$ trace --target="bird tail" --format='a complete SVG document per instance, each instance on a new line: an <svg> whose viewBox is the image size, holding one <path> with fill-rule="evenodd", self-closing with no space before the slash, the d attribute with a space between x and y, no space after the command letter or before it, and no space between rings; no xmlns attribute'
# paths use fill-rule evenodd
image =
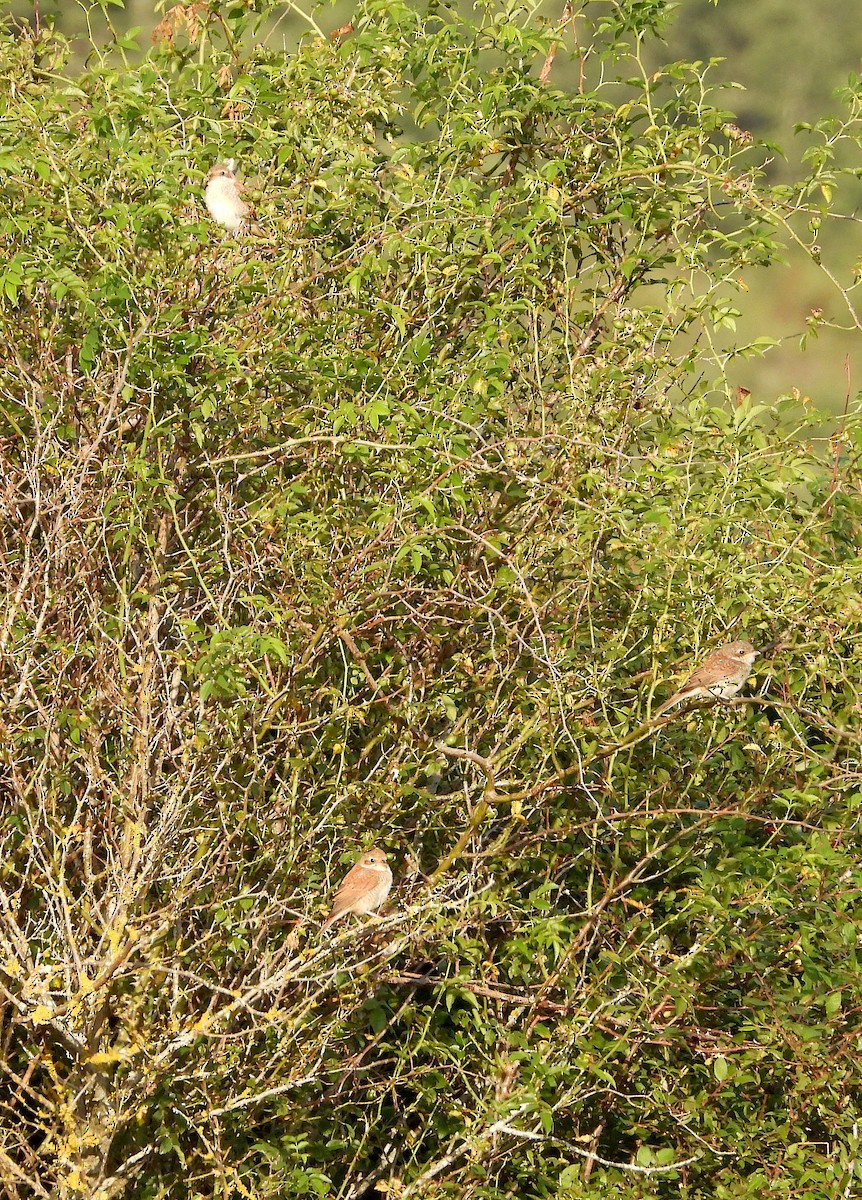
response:
<svg viewBox="0 0 862 1200"><path fill-rule="evenodd" d="M671 708L680 703L687 698L695 693L690 690L683 690L675 694L661 705L653 714L653 719L662 715Z"/></svg>

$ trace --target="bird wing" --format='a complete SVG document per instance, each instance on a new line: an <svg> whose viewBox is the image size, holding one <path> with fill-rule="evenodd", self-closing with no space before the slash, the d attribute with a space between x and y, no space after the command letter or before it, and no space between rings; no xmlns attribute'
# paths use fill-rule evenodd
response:
<svg viewBox="0 0 862 1200"><path fill-rule="evenodd" d="M680 702L693 693L712 690L723 686L728 680L733 678L736 663L720 653L715 653L690 675L679 690L657 710L656 715L660 715L669 708Z"/></svg>
<svg viewBox="0 0 862 1200"><path fill-rule="evenodd" d="M702 687L709 688L725 678L726 672L722 670L723 662L714 658L710 658L693 672L682 686L680 692L684 693Z"/></svg>
<svg viewBox="0 0 862 1200"><path fill-rule="evenodd" d="M333 901L333 911L343 911L354 903L356 899L375 888L381 880L381 872L356 864L345 876L335 893Z"/></svg>

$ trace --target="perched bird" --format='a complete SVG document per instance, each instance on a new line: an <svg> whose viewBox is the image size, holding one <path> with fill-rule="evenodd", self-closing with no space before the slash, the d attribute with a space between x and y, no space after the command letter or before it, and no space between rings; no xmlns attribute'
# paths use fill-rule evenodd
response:
<svg viewBox="0 0 862 1200"><path fill-rule="evenodd" d="M732 698L744 685L750 673L754 659L760 653L747 641L735 641L719 647L688 678L682 688L661 706L654 715L659 716L673 706L684 701L698 697L711 697L724 700Z"/></svg>
<svg viewBox="0 0 862 1200"><path fill-rule="evenodd" d="M233 234L241 234L248 231L253 209L241 196L243 186L235 174L235 160L229 159L222 164L215 164L208 173L205 194L206 206L213 220Z"/></svg>
<svg viewBox="0 0 862 1200"><path fill-rule="evenodd" d="M323 932L342 916L348 913L365 914L378 910L387 897L392 885L393 877L384 852L377 848L373 848L362 855L346 875L335 893L332 910L321 928Z"/></svg>

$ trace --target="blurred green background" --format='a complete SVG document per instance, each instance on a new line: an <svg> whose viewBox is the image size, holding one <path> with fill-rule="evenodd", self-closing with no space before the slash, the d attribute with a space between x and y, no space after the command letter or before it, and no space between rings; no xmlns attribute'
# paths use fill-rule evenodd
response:
<svg viewBox="0 0 862 1200"><path fill-rule="evenodd" d="M735 114L740 127L779 147L769 169L775 183L798 178L805 149L812 144L810 135L793 131L798 122L813 122L847 109L835 94L862 70L862 24L858 3L839 0L727 0L680 0L659 44L647 48L646 61L655 69L670 61L724 59L709 72L714 85L727 85L722 104ZM736 332L715 345L716 352L766 335L781 342L763 358L728 361L728 387L747 386L761 403L796 389L830 415L842 411L848 391L852 399L862 393L862 339L857 331L826 330L802 347L807 313L816 308L847 326L847 311L830 279L801 252L789 252L786 266L748 274L736 302L741 314ZM844 287L852 286L853 265L862 259L862 181L846 177L837 193L839 209L851 219L834 222L822 237L823 261ZM107 26L98 9L77 0L43 0L37 5L42 21L50 20L76 41L77 61L83 65L94 41L108 40ZM288 48L312 28L307 15L324 31L335 30L351 17L352 5L341 1L317 7L285 5L270 40ZM155 0L126 0L124 10L108 7L114 26L122 32L140 26L139 45L145 50L160 16ZM560 59L554 71L557 83L576 82L575 68ZM16 0L11 9L17 16L33 18L34 5ZM534 10L552 20L563 6L546 2ZM587 17L600 17L607 0L587 4ZM862 168L862 164L840 158L841 166Z"/></svg>

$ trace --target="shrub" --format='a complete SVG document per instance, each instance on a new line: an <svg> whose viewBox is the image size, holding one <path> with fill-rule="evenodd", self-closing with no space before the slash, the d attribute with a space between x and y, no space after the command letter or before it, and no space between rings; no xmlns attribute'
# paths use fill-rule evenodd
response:
<svg viewBox="0 0 862 1200"><path fill-rule="evenodd" d="M640 72L640 46L665 19L664 0L591 8L546 26L506 0L489 0L470 16L438 6L365 3L348 32L279 52L263 37L275 5L178 3L137 65L119 42L72 80L60 36L6 26L0 46L10 96L2 151L3 345L2 865L0 869L3 1136L0 1175L9 1196L629 1196L832 1196L853 1186L858 1114L859 724L859 493L853 420L824 443L816 415L790 395L767 405L722 395L709 338L734 318L731 284L748 265L769 263L827 159L793 195L765 188L754 148L710 95L701 63ZM738 632L768 651L744 702L649 718L693 661ZM328 889L371 841L389 851L397 884L381 917L316 932ZM251 183L262 234L233 240L208 222L200 194L210 164L234 155Z"/></svg>

